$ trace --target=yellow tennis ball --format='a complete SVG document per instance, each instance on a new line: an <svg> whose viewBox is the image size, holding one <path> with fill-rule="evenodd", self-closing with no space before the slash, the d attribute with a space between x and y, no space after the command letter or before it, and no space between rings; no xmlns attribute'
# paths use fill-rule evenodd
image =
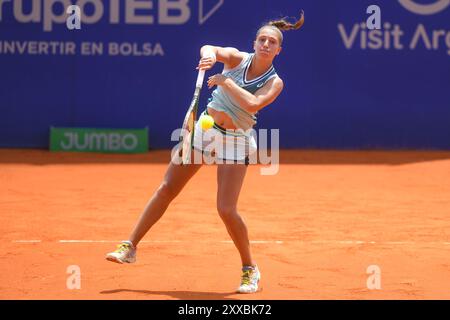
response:
<svg viewBox="0 0 450 320"><path fill-rule="evenodd" d="M201 126L204 131L208 130L212 128L214 124L214 119L209 115L204 115L200 117Z"/></svg>

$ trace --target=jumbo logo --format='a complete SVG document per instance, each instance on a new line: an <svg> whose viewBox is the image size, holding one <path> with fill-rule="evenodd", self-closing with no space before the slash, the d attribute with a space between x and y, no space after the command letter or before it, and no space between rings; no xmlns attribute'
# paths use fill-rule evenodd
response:
<svg viewBox="0 0 450 320"><path fill-rule="evenodd" d="M188 23L191 19L195 10L194 5L198 2L198 23L201 25L213 15L223 5L225 0L200 0L195 1L183 0L110 0L106 2L99 0L13 0L0 0L0 24L2 23L5 15L11 14L18 23L43 23L43 31L52 31L54 24L61 24L66 23L67 15L65 9L72 5L79 6L81 13L81 22L85 24L94 24L107 19L110 24L117 24L121 23L128 24L153 25L182 25Z"/></svg>
<svg viewBox="0 0 450 320"><path fill-rule="evenodd" d="M408 10L414 13L422 15L433 15L445 10L446 8L450 6L450 0L437 0L432 3L428 4L419 4L415 2L417 0L399 0L400 4Z"/></svg>

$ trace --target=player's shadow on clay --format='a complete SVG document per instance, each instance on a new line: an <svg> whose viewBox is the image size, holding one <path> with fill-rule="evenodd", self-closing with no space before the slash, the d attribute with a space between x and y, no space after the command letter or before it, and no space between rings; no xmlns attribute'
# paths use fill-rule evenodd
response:
<svg viewBox="0 0 450 320"><path fill-rule="evenodd" d="M115 289L113 290L105 290L100 292L100 294L114 294L127 292L136 293L140 293L146 295L157 295L170 296L177 299L184 300L239 300L237 299L229 297L238 293L234 292L221 292L223 293L215 292L206 292L184 291L157 291L143 290L121 289Z"/></svg>

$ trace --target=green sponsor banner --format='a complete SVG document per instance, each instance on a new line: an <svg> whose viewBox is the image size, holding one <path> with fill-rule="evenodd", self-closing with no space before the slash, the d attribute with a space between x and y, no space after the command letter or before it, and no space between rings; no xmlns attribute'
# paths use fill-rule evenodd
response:
<svg viewBox="0 0 450 320"><path fill-rule="evenodd" d="M60 128L50 127L50 151L64 151L87 152L118 153L144 153L148 151L148 128L140 129L106 129L84 128Z"/></svg>

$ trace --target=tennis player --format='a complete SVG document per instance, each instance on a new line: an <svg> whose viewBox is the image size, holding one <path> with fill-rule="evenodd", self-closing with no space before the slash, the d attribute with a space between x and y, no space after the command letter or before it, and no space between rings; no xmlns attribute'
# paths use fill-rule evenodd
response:
<svg viewBox="0 0 450 320"><path fill-rule="evenodd" d="M217 210L239 252L242 263L242 273L240 285L236 291L240 293L257 293L261 276L258 267L251 254L250 245L246 224L237 211L237 202L248 164L249 155L256 151L256 143L254 137L245 133L256 124L256 114L275 100L283 90L283 82L277 74L272 61L281 53L283 38L282 31L298 29L304 24L304 16L302 11L301 18L292 24L284 19L268 22L258 30L253 45L254 53L242 52L234 48L205 45L201 49L198 70L210 70L217 61L224 64L223 72L209 77L208 82L209 88L215 88L204 112L213 117L215 123L213 127L224 146L213 151L218 159L227 160L217 164L217 179L218 183L217 202ZM162 182L147 204L128 240L118 245L117 250L106 255L107 260L119 263L135 263L138 243L148 231L162 216L171 202L200 168L202 164L177 165L172 160ZM205 143L202 138L202 131L198 122L194 137L194 152L205 151Z"/></svg>

